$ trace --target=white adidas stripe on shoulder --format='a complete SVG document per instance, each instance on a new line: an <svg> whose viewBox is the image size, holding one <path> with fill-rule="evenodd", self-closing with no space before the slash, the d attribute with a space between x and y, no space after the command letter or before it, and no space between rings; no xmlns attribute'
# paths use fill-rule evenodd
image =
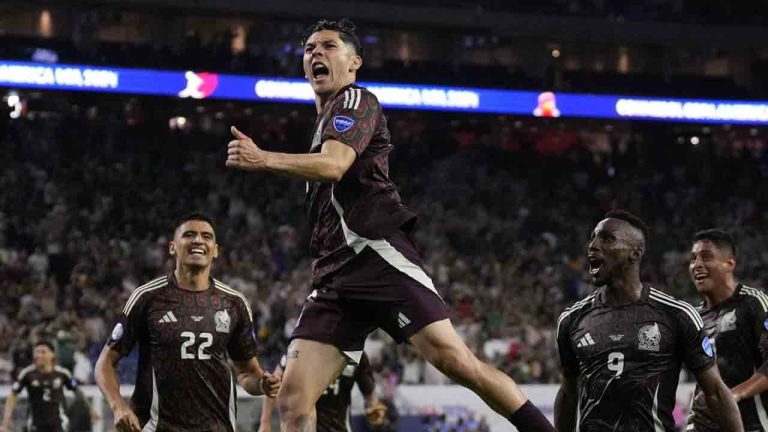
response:
<svg viewBox="0 0 768 432"><path fill-rule="evenodd" d="M161 276L148 283L141 286L134 290L134 291L129 298L122 312L124 315L128 315L133 307L142 295L146 293L162 287L166 286L168 282L167 280L167 276Z"/></svg>
<svg viewBox="0 0 768 432"><path fill-rule="evenodd" d="M24 377L26 375L34 370L35 370L36 366L34 365L29 365L21 370L18 375L17 380L17 381L21 381Z"/></svg>
<svg viewBox="0 0 768 432"><path fill-rule="evenodd" d="M344 93L344 101L342 107L346 109L350 109L354 110L358 108L362 98L361 89L357 88L348 88Z"/></svg>
<svg viewBox="0 0 768 432"><path fill-rule="evenodd" d="M557 321L556 334L559 334L559 330L562 322L567 316L576 311L586 306L593 301L595 297L595 293L594 293L581 300L577 302L563 312L561 314Z"/></svg>
<svg viewBox="0 0 768 432"><path fill-rule="evenodd" d="M233 295L241 299L245 305L250 320L253 321L253 316L252 311L250 305L248 301L243 294L239 292L220 281L214 278L214 283L215 287L226 293Z"/></svg>
<svg viewBox="0 0 768 432"><path fill-rule="evenodd" d="M55 371L62 373L66 375L68 379L71 379L72 377L72 373L67 369L61 366L57 365L54 366Z"/></svg>
<svg viewBox="0 0 768 432"><path fill-rule="evenodd" d="M768 297L765 293L758 289L742 285L741 294L744 295L748 295L756 298L759 302L763 308L764 312L768 312Z"/></svg>
<svg viewBox="0 0 768 432"><path fill-rule="evenodd" d="M699 313L688 303L678 300L673 297L652 288L651 287L649 298L665 305L675 308L684 312L692 321L697 330L700 330L704 325Z"/></svg>

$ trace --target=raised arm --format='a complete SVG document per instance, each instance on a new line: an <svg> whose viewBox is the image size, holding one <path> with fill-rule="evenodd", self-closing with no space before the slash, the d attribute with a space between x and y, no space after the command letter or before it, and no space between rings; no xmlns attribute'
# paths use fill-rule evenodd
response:
<svg viewBox="0 0 768 432"><path fill-rule="evenodd" d="M266 151L260 148L247 136L232 126L232 133L237 138L228 144L228 155L226 166L249 171L268 171L287 176L312 181L339 181L355 160L357 155L354 149L336 140L329 140L323 143L320 153L295 154L272 152Z"/></svg>
<svg viewBox="0 0 768 432"><path fill-rule="evenodd" d="M715 416L722 431L727 432L743 432L743 426L739 410L735 400L731 392L722 380L716 365L714 365L696 373L696 378L710 412L719 413Z"/></svg>

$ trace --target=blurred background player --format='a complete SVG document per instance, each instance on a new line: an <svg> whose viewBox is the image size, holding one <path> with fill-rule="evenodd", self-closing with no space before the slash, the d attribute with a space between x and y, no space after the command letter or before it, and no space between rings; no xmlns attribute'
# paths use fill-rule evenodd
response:
<svg viewBox="0 0 768 432"><path fill-rule="evenodd" d="M213 221L204 214L193 213L180 219L175 226L173 239L169 245L169 252L176 262L174 271L137 288L129 299L96 365L96 381L114 413L117 431L183 431L202 430L214 432L235 432L236 412L236 380L248 393L275 396L279 387L279 380L262 371L256 357L256 345L249 302L241 294L210 276L212 263L219 253ZM130 408L121 397L116 370L117 362L130 352L135 343L139 343L139 368ZM229 364L231 358L237 370L237 377L233 377Z"/></svg>
<svg viewBox="0 0 768 432"><path fill-rule="evenodd" d="M768 431L767 397L760 394L768 389L768 378L765 374L768 370L768 297L761 290L749 287L737 282L734 273L737 262L737 248L732 236L724 230L708 229L694 234L689 267L691 279L703 300L698 309L704 322L704 328L716 352L718 368L724 382L730 389L739 407L745 431ZM687 430L701 432L718 432L717 414L707 409L700 391L697 387Z"/></svg>
<svg viewBox="0 0 768 432"><path fill-rule="evenodd" d="M597 291L565 311L559 318L557 340L564 381L561 385L555 404L556 427L560 432L581 431L675 431L673 413L682 362L694 373L711 411L716 412L719 426L725 431L743 431L738 409L732 395L719 376L713 350L705 333L701 319L693 307L640 282L640 267L646 248L648 228L640 218L624 211L608 212L591 233L588 249L590 274Z"/></svg>
<svg viewBox="0 0 768 432"><path fill-rule="evenodd" d="M20 371L19 375L12 387L12 391L5 403L2 427L2 431L10 431L12 427L12 416L18 394L25 389L27 390L29 405L26 424L26 431L31 432L69 432L69 419L66 413L66 399L64 393L64 387L74 392L79 392L78 385L69 370L57 365L54 347L50 342L40 341L33 346L34 363ZM91 412L92 417L96 417L96 412Z"/></svg>
<svg viewBox="0 0 768 432"><path fill-rule="evenodd" d="M353 386L357 385L364 398L366 410L366 416L369 423L374 426L380 425L385 421L386 407L379 399L375 390L375 383L373 371L367 354L363 352L359 363L346 365L339 376L325 391L318 400L316 404L317 422L316 428L318 432L351 432L350 410ZM271 419L274 406L274 399L265 398L262 410L259 432L271 432ZM273 372L274 377L281 378L286 367L287 357L283 355L279 364Z"/></svg>
<svg viewBox="0 0 768 432"><path fill-rule="evenodd" d="M389 174L390 133L376 95L355 84L357 71L362 65L362 46L350 21L321 20L307 29L302 43L304 72L314 91L318 114L308 155L262 151L247 135L232 127L235 138L228 146L226 166L249 171L266 171L307 180L306 202L312 229L310 248L313 256L313 290L305 303L291 338L283 388L278 398L283 431L314 430L316 401L350 360L359 361L367 335L379 326L400 343L409 341L421 355L454 381L474 391L491 407L524 432L553 430L545 417L525 396L513 380L497 369L477 359L457 333L449 320L445 304L426 273L411 236L417 216L403 205Z"/></svg>

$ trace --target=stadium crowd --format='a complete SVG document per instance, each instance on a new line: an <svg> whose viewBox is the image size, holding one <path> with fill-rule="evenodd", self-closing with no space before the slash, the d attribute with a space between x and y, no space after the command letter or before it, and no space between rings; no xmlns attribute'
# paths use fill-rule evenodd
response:
<svg viewBox="0 0 768 432"><path fill-rule="evenodd" d="M244 293L252 303L264 362L270 366L280 357L310 284L303 183L223 169L229 124L235 124L269 149L304 151L314 116L312 108L281 105L198 104L154 99L47 94L44 103L5 125L0 146L0 342L0 381L8 382L14 373L31 362L30 341L43 337L56 341L59 361L83 382L92 382L92 365L122 305L135 287L169 269L167 246L175 216L199 208L215 217L222 254L214 265L214 275ZM671 126L649 123L600 124L587 121L527 120L504 116L470 116L388 110L393 138L392 175L406 203L420 215L416 236L433 279L466 343L479 355L523 383L550 383L559 380L553 331L559 312L592 289L585 279L585 250L588 233L606 210L621 207L642 215L653 228L644 279L661 289L696 303L686 270L692 232L716 225L734 230L740 245L738 276L760 287L768 283L765 222L768 193L760 186L768 175L768 155L763 137L754 129L718 127L696 138L697 146ZM399 383L445 383L445 378L414 355L407 346L395 347L389 337L376 332L365 346L379 374L381 392L391 399ZM130 383L133 371L129 360L122 379ZM167 112L187 115L168 120Z"/></svg>

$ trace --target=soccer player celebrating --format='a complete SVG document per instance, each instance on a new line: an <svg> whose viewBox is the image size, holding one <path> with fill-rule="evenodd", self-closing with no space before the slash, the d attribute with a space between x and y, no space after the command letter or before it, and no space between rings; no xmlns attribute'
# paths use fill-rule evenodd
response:
<svg viewBox="0 0 768 432"><path fill-rule="evenodd" d="M454 381L471 389L496 411L505 416L522 431L551 431L552 427L538 409L529 402L513 380L498 370L478 360L457 334L447 317L446 307L424 270L411 235L417 217L404 206L388 174L388 155L392 147L385 117L375 94L355 84L357 72L362 65L362 47L351 22L320 20L305 33L303 63L304 71L314 92L318 114L308 154L288 154L265 151L233 126L232 132L236 139L229 143L226 166L249 171L266 171L307 180L307 207L312 229L310 249L313 257L313 291L308 297L291 338L283 384L278 400L283 430L288 432L315 430L315 402L342 370L348 361L358 362L367 335L377 327L383 328L398 342L410 341L419 353Z"/></svg>
<svg viewBox="0 0 768 432"><path fill-rule="evenodd" d="M716 229L710 229L694 234L689 267L692 280L703 301L698 309L704 322L704 327L717 355L717 364L725 384L729 387L739 407L745 431L768 431L767 397L763 397L760 393L768 389L768 338L768 297L761 291L738 283L734 276L737 256L735 244L731 235L724 231ZM716 418L704 405L701 391L697 388L692 414L689 418L688 429L700 432L717 432L719 428Z"/></svg>
<svg viewBox="0 0 768 432"><path fill-rule="evenodd" d="M9 431L12 423L12 415L17 399L17 395L26 387L29 398L29 407L26 426L26 430L30 432L65 432L69 430L69 420L65 413L65 404L64 387L75 392L79 392L78 383L67 369L55 364L55 351L53 345L46 341L39 341L34 345L33 354L35 363L21 370L6 401L2 426L3 431Z"/></svg>
<svg viewBox="0 0 768 432"><path fill-rule="evenodd" d="M95 368L96 381L114 413L117 431L220 432L234 432L236 428L236 386L229 365L230 358L237 369L236 381L249 393L275 396L280 386L279 380L261 369L256 357L256 348L250 307L244 296L211 276L211 266L219 251L212 220L203 214L194 213L181 219L176 225L169 251L176 261L175 270L136 289L127 301ZM137 342L139 346L139 362L134 393L129 407L121 397L116 369L117 362L130 351Z"/></svg>
<svg viewBox="0 0 768 432"><path fill-rule="evenodd" d="M693 307L640 282L640 264L646 249L647 227L641 219L624 211L609 212L592 232L588 248L589 269L596 291L563 312L558 320L557 341L564 380L555 401L555 418L558 432L599 431L668 432L675 431L673 411L682 362L694 373L711 411L717 413L718 423L722 431L743 431L738 409L732 395L719 376L713 349L705 333L701 318Z"/></svg>
<svg viewBox="0 0 768 432"><path fill-rule="evenodd" d="M375 391L375 383L373 373L367 354L363 352L359 364L348 364L337 378L325 391L316 403L316 413L317 419L316 428L317 432L351 432L350 417L351 395L353 387L357 384L365 400L366 415L370 423L374 425L382 423L386 412L386 406L380 402ZM269 398L264 401L261 417L259 432L271 432L271 416L274 405L274 400ZM287 359L284 354L273 374L281 378L286 366Z"/></svg>

